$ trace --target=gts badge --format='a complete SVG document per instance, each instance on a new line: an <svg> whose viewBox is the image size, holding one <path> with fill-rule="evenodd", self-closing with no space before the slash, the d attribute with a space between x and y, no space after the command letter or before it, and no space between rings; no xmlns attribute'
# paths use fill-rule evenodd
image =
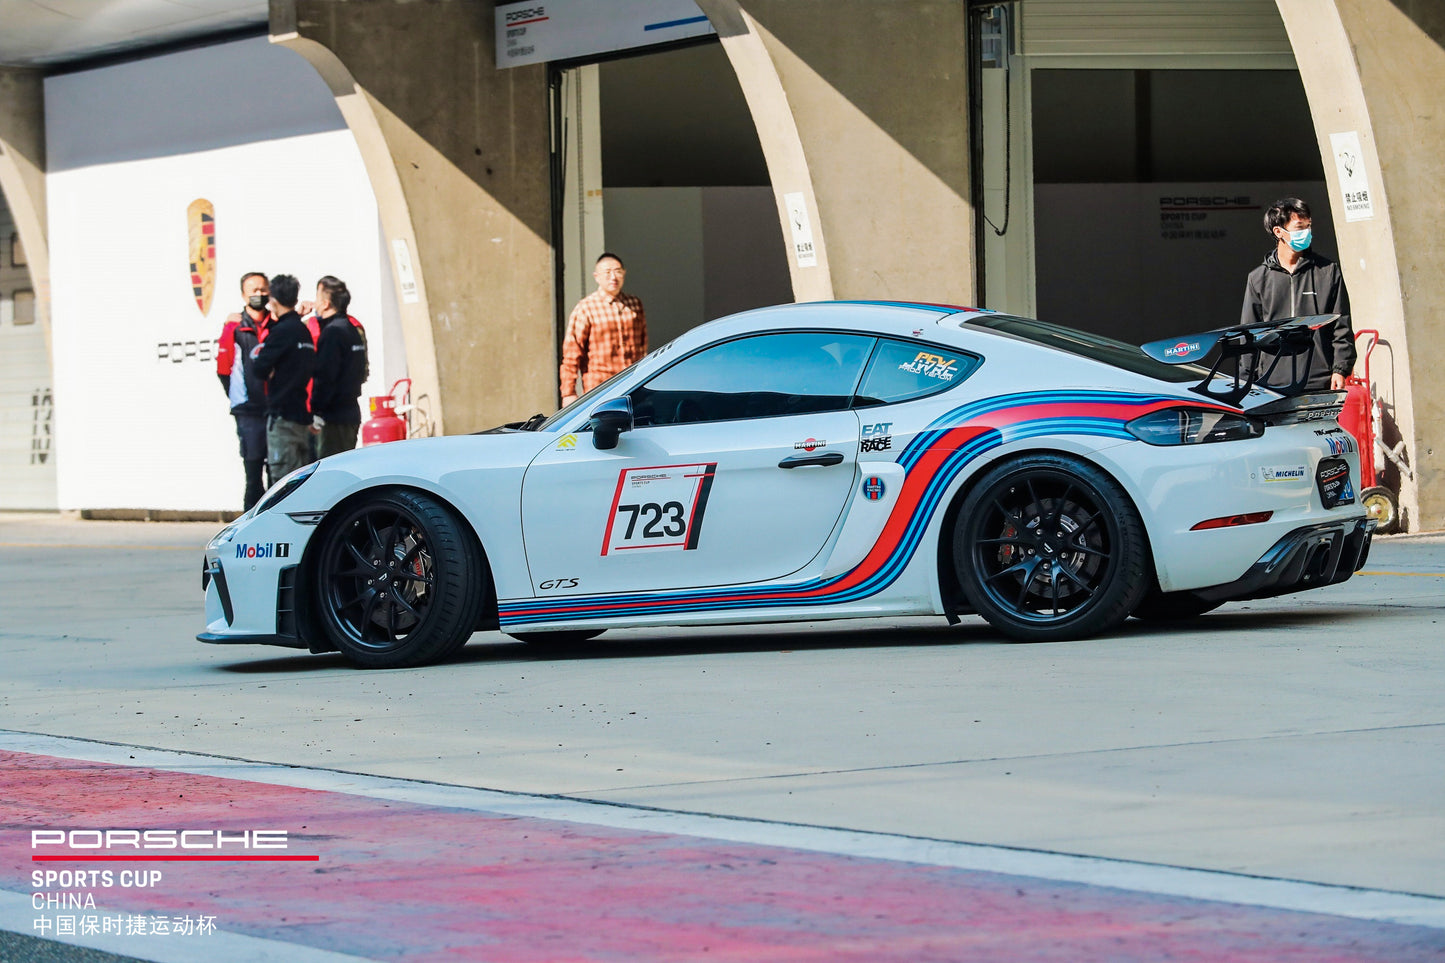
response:
<svg viewBox="0 0 1445 963"><path fill-rule="evenodd" d="M559 578L545 580L539 583L538 588L542 591L547 591L577 588L579 583L579 578Z"/></svg>

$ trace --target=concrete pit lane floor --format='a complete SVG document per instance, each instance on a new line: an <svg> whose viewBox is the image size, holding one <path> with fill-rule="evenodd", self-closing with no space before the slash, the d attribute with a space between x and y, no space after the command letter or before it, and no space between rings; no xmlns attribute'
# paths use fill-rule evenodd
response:
<svg viewBox="0 0 1445 963"><path fill-rule="evenodd" d="M363 673L333 655L200 644L199 550L217 525L82 522L57 516L0 515L0 930L0 958L85 948L147 960L206 959L807 959L1408 960L1445 958L1445 778L1441 774L1445 537L1378 539L1365 572L1342 585L1272 600L1234 604L1180 627L1130 623L1110 638L1032 646L1007 645L980 620L904 619L745 628L616 631L570 651L544 651L483 632L447 666ZM32 830L288 830L288 861L172 858L277 854L256 849L152 853L34 845ZM156 887L34 887L34 869L150 869L164 873ZM91 916L97 933L56 933L62 916L80 931ZM97 908L48 906L65 902L90 893Z"/></svg>

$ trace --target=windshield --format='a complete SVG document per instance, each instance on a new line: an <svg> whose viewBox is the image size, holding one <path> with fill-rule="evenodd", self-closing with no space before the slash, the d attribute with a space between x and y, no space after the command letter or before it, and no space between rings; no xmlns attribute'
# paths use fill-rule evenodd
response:
<svg viewBox="0 0 1445 963"><path fill-rule="evenodd" d="M576 411L597 400L599 396L605 394L614 384L628 375L640 362L635 362L622 371L580 396L570 404L564 407L541 423L535 430L540 431L550 431L569 418Z"/></svg>
<svg viewBox="0 0 1445 963"><path fill-rule="evenodd" d="M991 329L1097 361L1138 374L1173 383L1199 382L1208 375L1208 369L1194 364L1170 365L1155 361L1144 354L1139 347L1099 335L1047 322L1002 315L988 315L968 319L967 324Z"/></svg>

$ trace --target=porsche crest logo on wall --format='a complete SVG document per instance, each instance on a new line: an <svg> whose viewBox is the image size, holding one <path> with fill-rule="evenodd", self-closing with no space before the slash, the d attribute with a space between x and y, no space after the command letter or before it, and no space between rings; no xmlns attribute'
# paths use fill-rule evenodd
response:
<svg viewBox="0 0 1445 963"><path fill-rule="evenodd" d="M208 316L213 296L216 267L216 247L214 207L207 199L197 199L188 206L189 249L191 282L196 303L203 316Z"/></svg>

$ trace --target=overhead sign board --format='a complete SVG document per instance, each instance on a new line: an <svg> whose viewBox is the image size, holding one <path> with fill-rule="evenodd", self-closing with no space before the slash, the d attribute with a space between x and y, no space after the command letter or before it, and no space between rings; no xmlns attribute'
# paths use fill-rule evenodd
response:
<svg viewBox="0 0 1445 963"><path fill-rule="evenodd" d="M495 7L497 67L502 68L578 58L708 35L716 32L693 0L609 0L605 4L592 0L524 0Z"/></svg>

